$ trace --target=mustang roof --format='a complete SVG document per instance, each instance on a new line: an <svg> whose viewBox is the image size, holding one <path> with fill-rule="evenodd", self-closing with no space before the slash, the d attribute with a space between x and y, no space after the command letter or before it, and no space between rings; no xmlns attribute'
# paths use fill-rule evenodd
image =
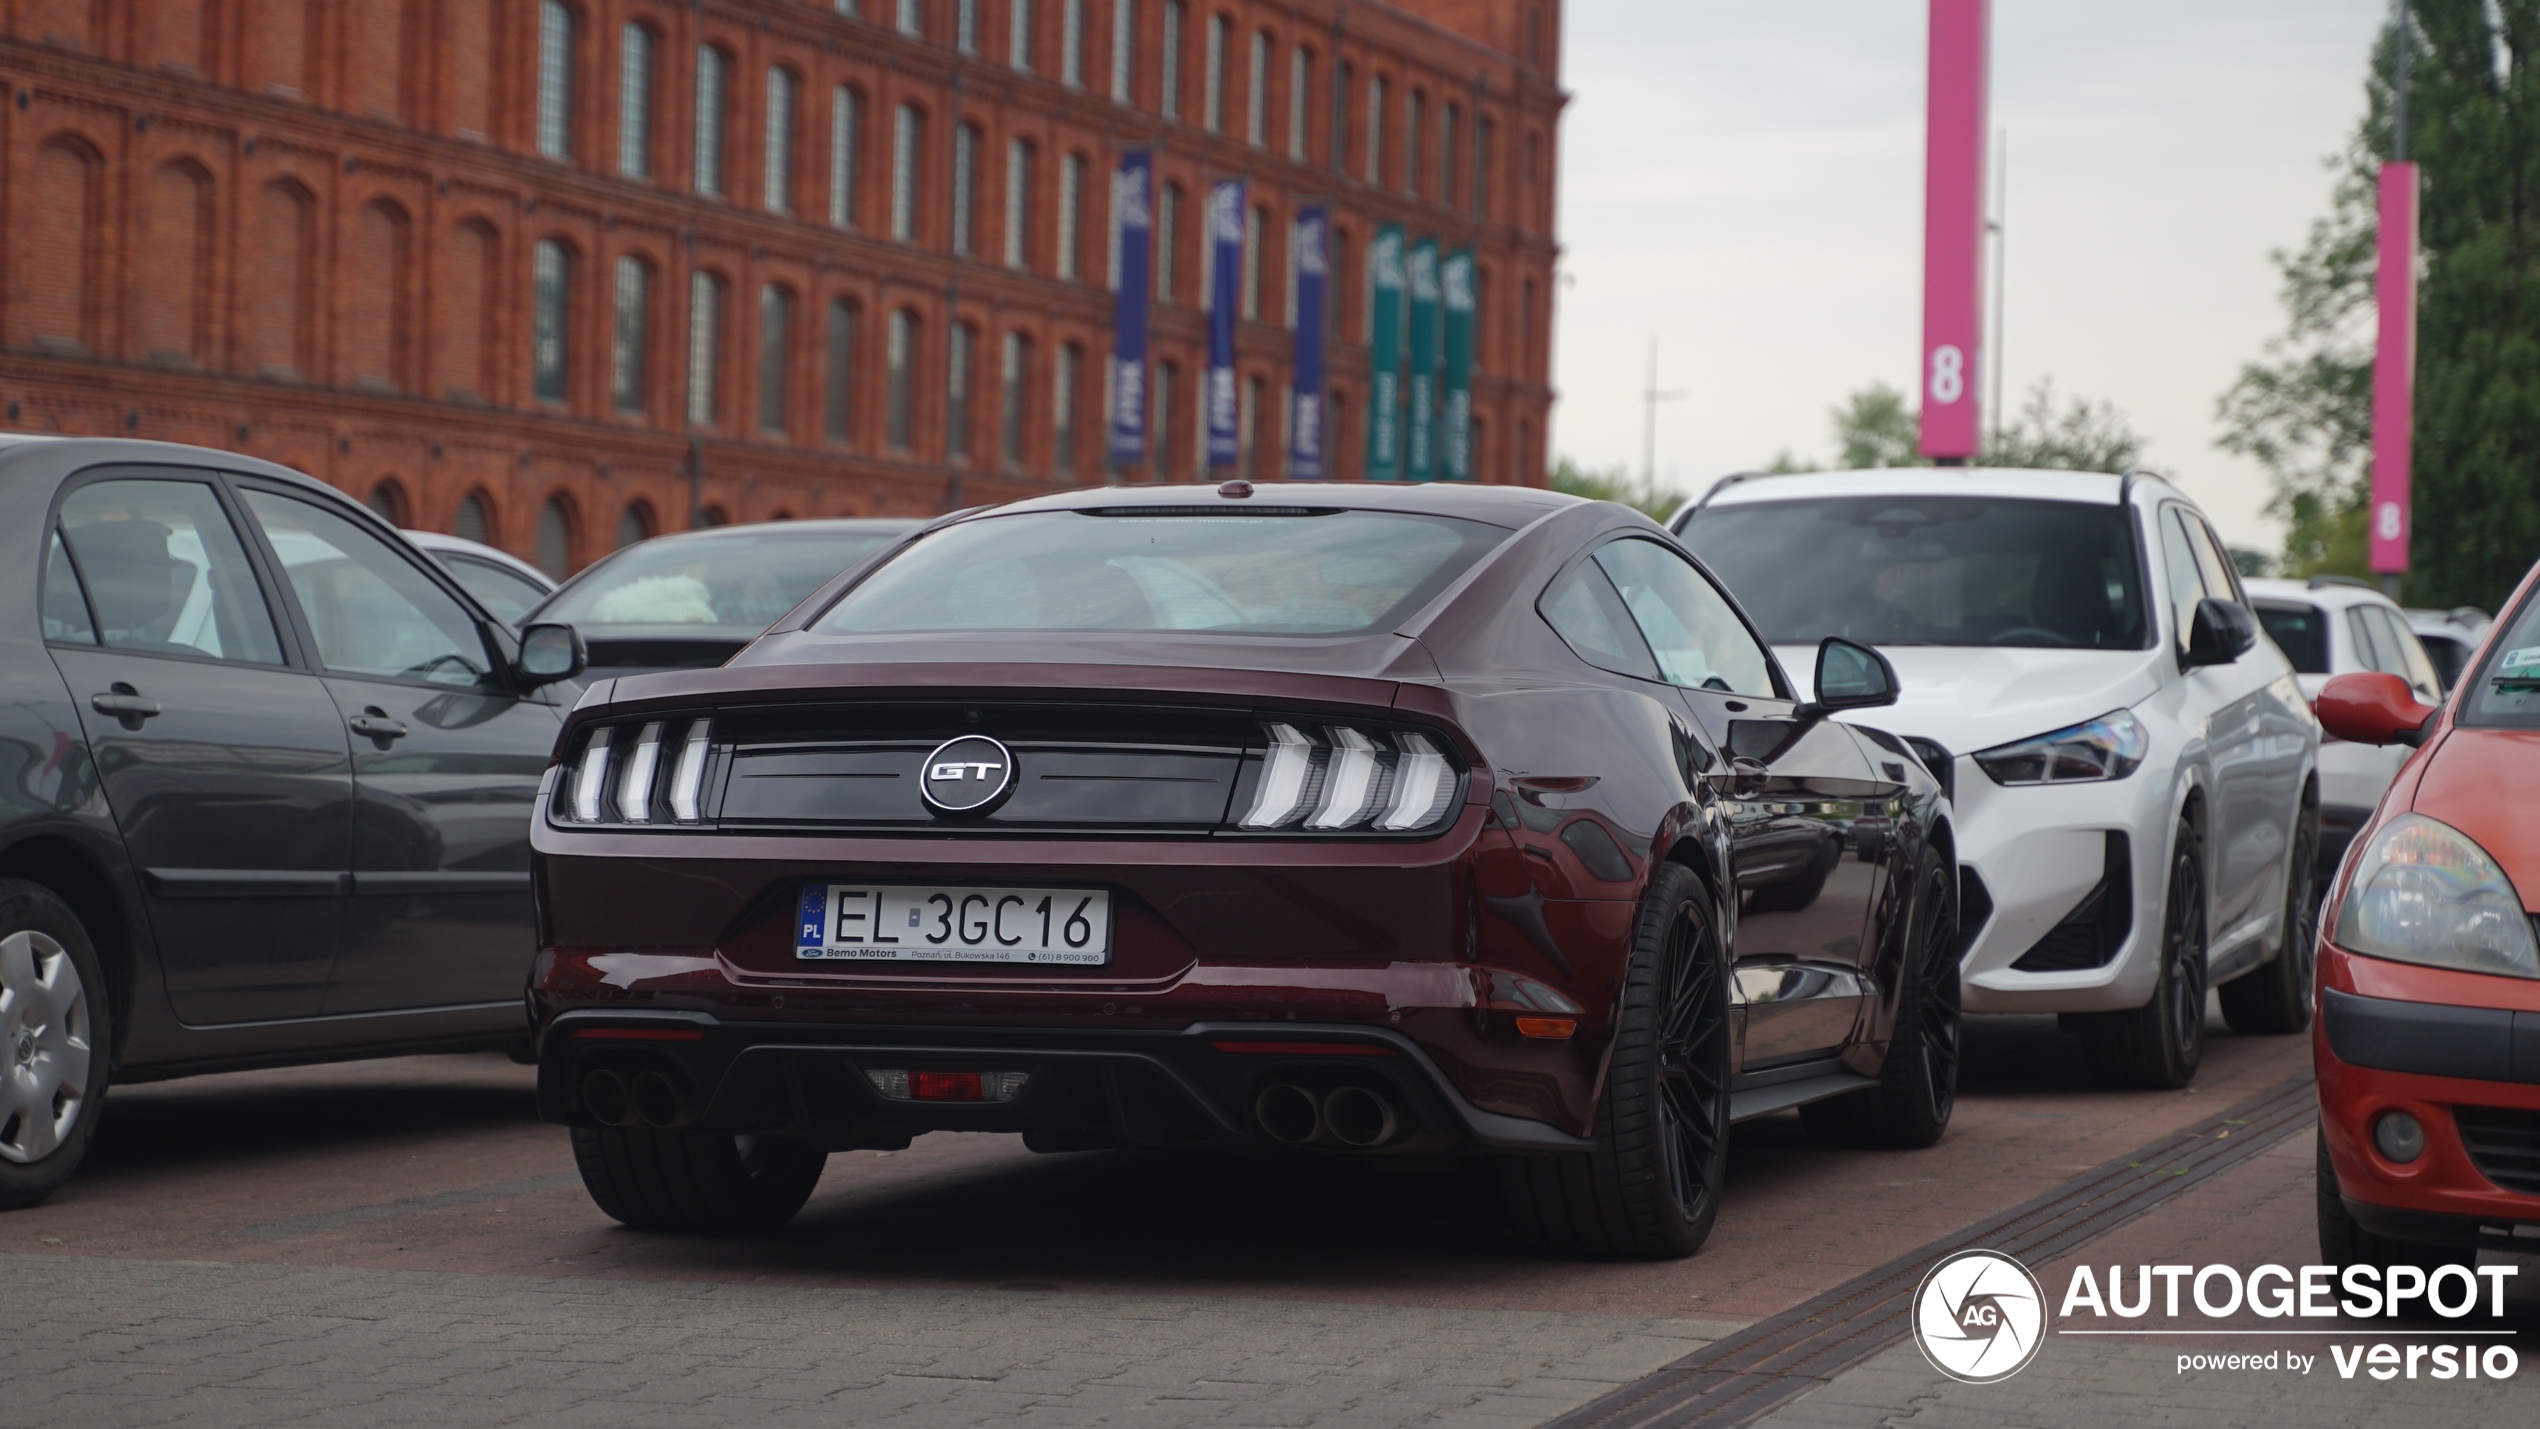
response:
<svg viewBox="0 0 2540 1429"><path fill-rule="evenodd" d="M1216 484L1100 486L1026 499L980 512L980 516L1000 516L1019 512L1134 507L1210 507L1236 512L1248 507L1274 506L1421 512L1519 529L1564 506L1583 504L1584 499L1539 488L1451 482L1401 483L1263 481L1251 483L1249 496L1223 496Z"/></svg>

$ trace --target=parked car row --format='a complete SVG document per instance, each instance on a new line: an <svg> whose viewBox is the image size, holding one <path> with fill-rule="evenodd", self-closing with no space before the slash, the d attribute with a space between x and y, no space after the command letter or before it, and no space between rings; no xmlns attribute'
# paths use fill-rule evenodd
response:
<svg viewBox="0 0 2540 1429"><path fill-rule="evenodd" d="M2370 795L2332 777L2304 668L2349 659L2431 701L2441 677L2377 592L2245 585L2185 493L2153 477L1940 469L1726 481L1663 527L1623 507L1519 488L1339 484L1087 489L921 522L806 522L655 538L528 599L543 577L449 538L409 541L322 484L242 457L142 442L0 440L0 500L39 584L0 601L0 758L13 764L0 820L0 1204L36 1201L71 1174L109 1081L398 1052L508 1046L537 1061L540 1111L566 1128L594 1202L628 1225L669 1230L765 1229L801 1207L829 1155L948 1128L1018 1132L1033 1149L1190 1146L1475 1168L1528 1241L1576 1254L1686 1255L1716 1221L1733 1123L1791 1109L1825 1141L1914 1148L1943 1136L1954 1106L1962 1010L2059 1013L2112 1084L2175 1088L2196 1075L2210 987L2236 1030L2290 1034L2312 1021L2322 805ZM2370 867L2471 868L2451 845L2398 838L2362 816ZM2342 991L2373 992L2374 934L2330 947ZM2414 916L2426 890L2394 883L2381 925ZM2507 886L2472 898L2497 943Z"/></svg>

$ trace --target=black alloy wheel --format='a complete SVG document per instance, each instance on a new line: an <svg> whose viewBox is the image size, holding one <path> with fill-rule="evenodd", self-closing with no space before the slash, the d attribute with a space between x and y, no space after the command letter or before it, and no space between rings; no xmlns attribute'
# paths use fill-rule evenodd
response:
<svg viewBox="0 0 2540 1429"><path fill-rule="evenodd" d="M2182 819L2175 835L2163 917L2158 977L2151 996L2142 1007L2124 1012L2094 1014L2082 1020L2085 1054L2101 1080L2112 1086L2174 1090L2194 1078L2204 1046L2208 961L2207 913L2202 839L2193 823Z"/></svg>
<svg viewBox="0 0 2540 1429"><path fill-rule="evenodd" d="M1599 1105L1591 1153L1499 1157L1499 1176L1508 1216L1528 1243L1559 1253L1606 1258L1674 1259L1698 1251L1716 1220L1725 1179L1732 1053L1728 998L1728 958L1709 913L1709 891L1689 867L1666 863L1654 875L1642 905L1625 976L1605 1096Z"/></svg>
<svg viewBox="0 0 2540 1429"><path fill-rule="evenodd" d="M2249 973L2218 989L2220 1007L2229 1026L2241 1034L2278 1035L2302 1032L2309 1026L2313 1005L2319 899L2315 880L2319 838L2317 802L2306 797L2298 816L2288 864L2286 900L2282 920L2285 935L2276 957Z"/></svg>
<svg viewBox="0 0 2540 1429"><path fill-rule="evenodd" d="M1926 846L1917 859L1901 965L1898 1003L1878 1086L1803 1106L1802 1123L1811 1137L1830 1144L1911 1149L1931 1146L1941 1140L1953 1113L1961 1056L1961 993L1957 907L1953 871L1937 849Z"/></svg>

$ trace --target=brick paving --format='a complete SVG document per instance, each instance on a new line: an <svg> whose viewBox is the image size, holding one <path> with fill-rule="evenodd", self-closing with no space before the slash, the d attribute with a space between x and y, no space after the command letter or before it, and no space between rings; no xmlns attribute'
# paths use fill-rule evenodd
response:
<svg viewBox="0 0 2540 1429"><path fill-rule="evenodd" d="M494 1058L435 1058L193 1079L114 1092L93 1163L53 1204L0 1218L0 1278L16 1314L0 1346L0 1425L515 1423L1536 1424L1925 1241L2020 1201L2302 1069L2304 1040L2217 1037L2195 1091L2153 1095L2092 1090L2050 1019L1982 1019L1971 1030L1968 1089L1949 1139L1925 1153L1838 1151L1809 1145L1787 1116L1740 1128L1721 1227L1701 1256L1661 1265L1576 1264L1509 1249L1484 1178L1444 1171L1391 1175L1197 1156L1029 1155L1013 1138L933 1135L900 1153L838 1155L804 1216L780 1235L748 1240L641 1236L609 1224L584 1198L560 1132L534 1121L527 1071ZM2239 1388L2173 1375L2167 1348L2057 1342L2019 1379L1971 1400L1903 1346L1780 1411L1785 1423L2082 1423L2129 1392L2163 1413L2218 1415ZM2310 1231L2305 1137L2215 1180L2085 1252L2093 1259L2300 1259ZM2399 1417L2425 1387L2342 1392ZM2434 1402L2459 1423L2488 1422L2486 1401L2454 1395ZM2284 1406L2333 1392L2316 1374Z"/></svg>

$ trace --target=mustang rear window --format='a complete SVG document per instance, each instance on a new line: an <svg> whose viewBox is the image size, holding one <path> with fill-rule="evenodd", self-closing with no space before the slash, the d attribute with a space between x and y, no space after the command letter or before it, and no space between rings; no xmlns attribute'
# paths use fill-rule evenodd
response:
<svg viewBox="0 0 2540 1429"><path fill-rule="evenodd" d="M981 519L944 529L911 546L848 592L816 627L830 633L1006 630L1201 631L1217 634L1284 636L1356 635L1387 629L1420 608L1508 535L1504 528L1449 517L1369 511L1150 514L1133 511L1044 511Z"/></svg>

